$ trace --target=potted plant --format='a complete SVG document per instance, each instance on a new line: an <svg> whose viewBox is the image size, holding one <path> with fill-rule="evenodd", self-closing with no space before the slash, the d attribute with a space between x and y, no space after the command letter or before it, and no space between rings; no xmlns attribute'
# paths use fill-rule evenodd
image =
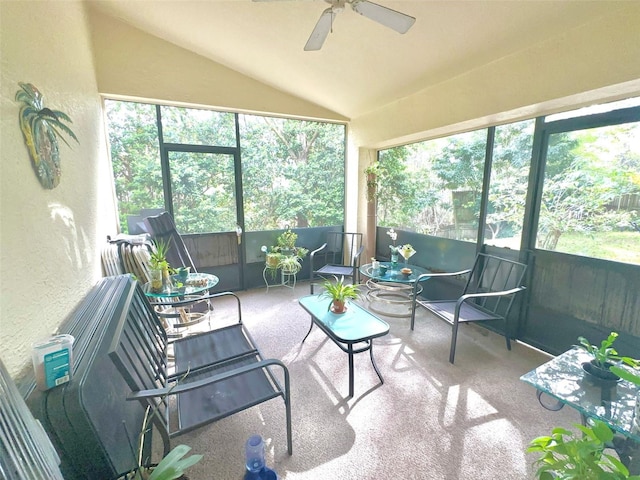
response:
<svg viewBox="0 0 640 480"><path fill-rule="evenodd" d="M278 269L282 269L285 274L297 274L302 268L301 260L308 254L309 250L303 247L296 246L298 235L287 226L284 232L279 235L276 240L276 245L269 247L265 245L261 246L261 251L265 253L265 267L271 278L275 279Z"/></svg>
<svg viewBox="0 0 640 480"><path fill-rule="evenodd" d="M607 338L601 342L599 346L591 343L583 336L578 337L578 347L588 352L593 357L591 361L583 363L582 367L588 375L596 379L612 382L618 381L620 377L609 369L615 364L621 362L636 368L640 362L630 357L619 356L613 345L618 336L618 332L611 332Z"/></svg>
<svg viewBox="0 0 640 480"><path fill-rule="evenodd" d="M276 274L283 256L281 253L277 252L273 246L269 248L266 246L262 246L261 251L265 253L265 269L269 274L272 280L275 279Z"/></svg>
<svg viewBox="0 0 640 480"><path fill-rule="evenodd" d="M298 235L287 226L284 232L277 237L275 246L271 247L271 251L275 253L279 253L286 256L294 255L300 259L304 258L308 254L308 249L296 245Z"/></svg>
<svg viewBox="0 0 640 480"><path fill-rule="evenodd" d="M188 480L184 472L189 468L199 462L204 456L200 454L185 456L192 448L183 444L175 446L157 465L151 465L143 460L144 455L145 437L148 432L151 431L151 422L154 416L159 414L158 409L147 406L138 440L136 461L137 467L133 470L119 476L116 480L174 480L179 479ZM186 378L189 372L187 372L181 379ZM169 390L171 391L177 384L177 383Z"/></svg>
<svg viewBox="0 0 640 480"><path fill-rule="evenodd" d="M152 241L149 263L151 288L152 292L160 293L165 285L167 285L169 281L169 271L170 265L166 258L170 245L170 241L166 241L162 239L158 239Z"/></svg>
<svg viewBox="0 0 640 480"><path fill-rule="evenodd" d="M299 257L294 255L290 256L281 256L277 267L282 269L283 273L291 275L292 274L296 274L302 269L302 265Z"/></svg>
<svg viewBox="0 0 640 480"><path fill-rule="evenodd" d="M534 463L538 468L536 474L540 480L549 480L553 479L564 480L574 479L587 480L616 480L627 479L640 480L640 476L631 476L626 466L615 456L604 453L605 447L613 440L614 435L610 428L602 421L594 420L591 426L575 425L581 431L581 435L577 435L573 432L560 427L554 428L550 436L542 436L535 439L530 442L527 452L541 453L540 458Z"/></svg>
<svg viewBox="0 0 640 480"><path fill-rule="evenodd" d="M164 480L187 479L184 473L187 469L199 462L204 456L200 454L192 455L185 457L192 448L183 444L175 446L157 465L145 465L143 461L143 447L145 434L151 429L148 427L149 417L149 408L147 408L143 422L143 429L141 433L138 448L137 462L138 466L133 470L119 476L116 480Z"/></svg>
<svg viewBox="0 0 640 480"><path fill-rule="evenodd" d="M320 295L333 299L328 308L335 313L344 313L346 310L346 300L351 299L356 299L359 297L360 293L358 285L344 283L344 275L339 279L334 274L333 276L335 281L327 280L323 284L325 291Z"/></svg>

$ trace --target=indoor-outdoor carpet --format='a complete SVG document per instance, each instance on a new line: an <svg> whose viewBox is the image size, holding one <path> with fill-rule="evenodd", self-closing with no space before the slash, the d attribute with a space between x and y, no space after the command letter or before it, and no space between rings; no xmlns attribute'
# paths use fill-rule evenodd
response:
<svg viewBox="0 0 640 480"><path fill-rule="evenodd" d="M308 283L299 283L294 290L283 287L240 292L244 321L265 357L281 359L290 369L292 396L293 456L287 454L283 400L278 398L172 440L172 446L183 443L193 447L192 453L203 453L204 459L187 472L191 480L240 480L244 473L244 444L249 435L260 434L265 439L268 466L276 470L281 480L328 479L487 479L533 479L535 455L524 452L530 440L549 433L554 426L571 427L580 420L577 412L567 407L558 412L547 411L538 402L533 388L519 380L520 376L548 360L544 354L517 342L507 351L504 338L476 325L462 326L459 334L455 366L448 363L451 328L422 309L418 309L415 331L409 329L409 319L383 317L390 325L390 334L374 341L374 355L385 382L381 386L366 352L355 356L355 396L348 400L348 357L315 326L304 344L300 343L309 328L310 318L296 301L309 292ZM234 303L219 302L213 316L223 318Z"/></svg>

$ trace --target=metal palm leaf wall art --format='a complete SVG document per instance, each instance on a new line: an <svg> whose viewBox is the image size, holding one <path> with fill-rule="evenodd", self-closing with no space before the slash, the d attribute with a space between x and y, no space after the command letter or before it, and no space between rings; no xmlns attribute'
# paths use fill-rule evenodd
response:
<svg viewBox="0 0 640 480"><path fill-rule="evenodd" d="M20 90L16 92L15 100L22 103L19 114L20 127L31 159L32 165L40 182L44 188L53 189L59 184L61 175L60 161L58 145L58 137L70 147L63 133L79 142L73 131L63 122L72 123L68 115L60 111L44 107L44 97L36 87L29 83L19 82Z"/></svg>

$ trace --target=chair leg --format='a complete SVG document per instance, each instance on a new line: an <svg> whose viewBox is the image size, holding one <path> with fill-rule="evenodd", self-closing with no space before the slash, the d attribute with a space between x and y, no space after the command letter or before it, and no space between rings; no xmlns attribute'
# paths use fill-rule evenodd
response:
<svg viewBox="0 0 640 480"><path fill-rule="evenodd" d="M416 306L416 302L415 295L412 301L411 314L410 328L413 332L414 329L415 319Z"/></svg>
<svg viewBox="0 0 640 480"><path fill-rule="evenodd" d="M285 413L286 421L287 443L287 450L289 455L292 455L292 429L291 410L290 387L290 382L288 369L285 366L284 370L285 386Z"/></svg>
<svg viewBox="0 0 640 480"><path fill-rule="evenodd" d="M450 350L449 362L454 365L454 361L456 345L458 329L458 323L459 322L455 321L452 325L452 334Z"/></svg>
<svg viewBox="0 0 640 480"><path fill-rule="evenodd" d="M505 321L505 336L507 348L510 352L511 348L511 346L510 337L508 329L508 324L506 320Z"/></svg>

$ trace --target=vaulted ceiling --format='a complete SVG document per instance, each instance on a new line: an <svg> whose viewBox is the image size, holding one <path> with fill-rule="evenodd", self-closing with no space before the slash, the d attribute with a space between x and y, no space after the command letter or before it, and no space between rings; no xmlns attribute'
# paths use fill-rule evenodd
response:
<svg viewBox="0 0 640 480"><path fill-rule="evenodd" d="M143 31L187 49L266 84L350 118L355 118L438 83L460 75L590 22L628 4L624 1L559 1L501 0L394 1L380 0L375 3L416 17L416 22L404 36L358 14L348 7L338 14L322 50L307 52L303 48L321 14L329 5L323 0L284 0L278 1L222 0L88 0L92 8L121 20Z"/></svg>

